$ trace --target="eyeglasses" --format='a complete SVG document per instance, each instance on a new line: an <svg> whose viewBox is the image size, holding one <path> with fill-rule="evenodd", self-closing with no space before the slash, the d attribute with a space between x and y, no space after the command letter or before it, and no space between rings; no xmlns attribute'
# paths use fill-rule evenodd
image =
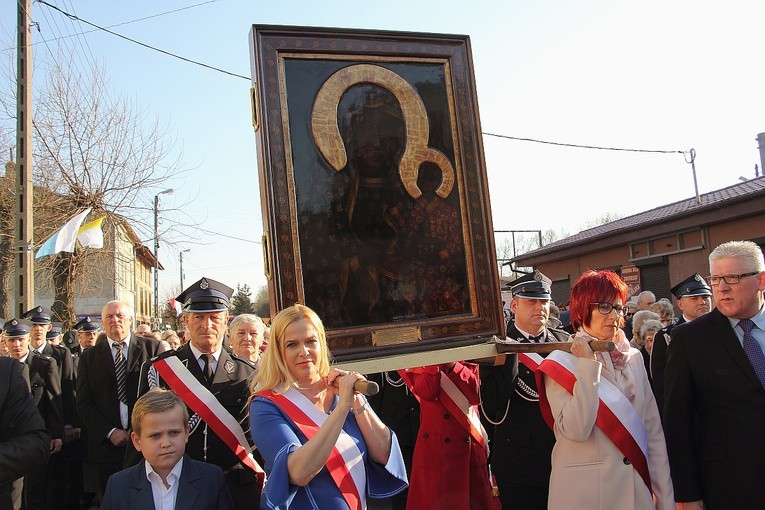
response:
<svg viewBox="0 0 765 510"><path fill-rule="evenodd" d="M595 305L600 313L604 315L610 314L612 310L616 311L618 315L626 315L628 307L620 305L615 305L606 302L600 303L594 302L596 303L590 303L591 305Z"/></svg>
<svg viewBox="0 0 765 510"><path fill-rule="evenodd" d="M752 272L739 274L715 275L706 276L705 279L711 286L715 286L719 285L720 281L724 280L726 284L732 285L740 282L741 278L746 277L752 276L760 274L760 271L756 271Z"/></svg>

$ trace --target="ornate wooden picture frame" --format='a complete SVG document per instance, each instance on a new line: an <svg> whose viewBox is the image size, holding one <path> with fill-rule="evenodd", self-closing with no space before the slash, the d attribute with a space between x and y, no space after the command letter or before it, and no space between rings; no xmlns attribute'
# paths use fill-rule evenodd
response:
<svg viewBox="0 0 765 510"><path fill-rule="evenodd" d="M254 25L251 34L253 123L256 128L264 228L264 252L272 314L297 302L312 307L323 319L332 353L339 362L482 343L494 335L505 336L487 182L469 40L464 36Z"/></svg>

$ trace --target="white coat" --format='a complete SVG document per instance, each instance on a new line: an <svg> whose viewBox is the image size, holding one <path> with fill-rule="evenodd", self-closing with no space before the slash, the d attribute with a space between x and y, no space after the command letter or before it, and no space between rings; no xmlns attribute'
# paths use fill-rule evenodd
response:
<svg viewBox="0 0 765 510"><path fill-rule="evenodd" d="M554 430L556 441L552 454L552 466L548 508L552 510L579 508L612 510L647 509L674 509L674 498L664 435L655 401L640 352L630 347L624 373L615 370L609 354L598 355L598 361L574 357L576 381L572 395L548 376L544 376L545 389L555 423ZM654 493L653 497L640 475L612 442L595 424L598 407L598 388L602 376L607 379L627 395L634 393L632 404L641 418L648 437L648 464Z"/></svg>

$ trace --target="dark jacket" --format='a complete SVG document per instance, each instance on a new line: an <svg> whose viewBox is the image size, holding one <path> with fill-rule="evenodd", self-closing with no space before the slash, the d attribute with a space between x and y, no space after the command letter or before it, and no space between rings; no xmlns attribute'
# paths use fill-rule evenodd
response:
<svg viewBox="0 0 765 510"><path fill-rule="evenodd" d="M505 364L500 366L481 366L481 394L484 411L493 422L501 421L494 429L491 458L491 466L500 486L504 482L541 488L548 487L551 468L551 454L555 439L554 434L543 419L539 406L536 383L534 373L518 361L517 355L508 355ZM569 342L569 335L565 331L547 328L547 341ZM529 342L512 323L507 333L507 338L525 342Z"/></svg>
<svg viewBox="0 0 765 510"><path fill-rule="evenodd" d="M0 357L0 501L7 501L12 481L23 476L43 472L49 456L50 435L29 391L29 382L23 378L23 364L14 359L7 357Z"/></svg>
<svg viewBox="0 0 765 510"><path fill-rule="evenodd" d="M238 458L217 434L189 408L191 432L186 448L186 454L193 459L217 465L224 470L227 484L236 508L257 508L259 501L258 481L254 472L244 467ZM209 387L210 391L227 411L238 420L251 443L247 403L250 395L249 384L255 370L249 363L222 348L213 380ZM188 342L175 351L169 351L160 355L157 359L175 356L186 366L193 377L204 384L204 376ZM145 364L141 371L140 396L154 386L148 380L155 380L150 362ZM164 388L170 388L158 375L155 384Z"/></svg>
<svg viewBox="0 0 765 510"><path fill-rule="evenodd" d="M88 458L92 462L111 463L122 462L125 455L125 447L115 447L106 436L114 428L122 428L120 418L115 367L109 343L102 333L94 346L81 353L78 365L77 386L77 412L87 433ZM130 343L127 364L126 392L129 417L137 398L139 381L140 369L144 362L162 352L162 346L158 340L132 335Z"/></svg>
<svg viewBox="0 0 765 510"><path fill-rule="evenodd" d="M56 439L62 439L64 423L60 380L55 359L30 350L26 362L29 367L29 377L31 392L36 406L45 423L47 429L52 437Z"/></svg>
<svg viewBox="0 0 765 510"><path fill-rule="evenodd" d="M54 345L47 341L45 347L41 353L53 358L56 362L57 368L59 373L64 422L65 425L73 425L76 420L75 381L72 357L70 351L66 347L59 345Z"/></svg>
<svg viewBox="0 0 765 510"><path fill-rule="evenodd" d="M716 308L709 313L673 329L669 347L665 375L664 428L676 501L704 500L708 509L727 508L765 508L765 493L762 489L762 482L765 478L765 432L765 392L728 318Z"/></svg>
<svg viewBox="0 0 765 510"><path fill-rule="evenodd" d="M664 395L664 381L668 346L671 340L671 332L677 326L686 322L683 316L681 315L678 322L670 325L662 329L655 334L653 346L650 356L650 364L649 375L651 382L652 388L660 415L663 417Z"/></svg>
<svg viewBox="0 0 765 510"><path fill-rule="evenodd" d="M175 507L179 510L234 510L230 494L225 485L222 470L216 466L196 461L184 455L182 469L178 484ZM144 461L138 464L114 474L109 479L102 502L99 507L100 510L116 510L151 509L155 508L151 484L147 478Z"/></svg>

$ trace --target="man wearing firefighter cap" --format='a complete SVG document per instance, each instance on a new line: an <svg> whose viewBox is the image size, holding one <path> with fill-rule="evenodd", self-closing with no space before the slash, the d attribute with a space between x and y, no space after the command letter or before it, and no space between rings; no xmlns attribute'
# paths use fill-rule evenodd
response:
<svg viewBox="0 0 765 510"><path fill-rule="evenodd" d="M193 459L217 465L223 469L227 485L237 509L258 508L260 491L257 477L254 471L244 465L214 429L215 424L208 424L190 404L192 397L211 394L240 425L250 442L247 402L249 395L249 383L255 369L246 361L227 351L222 344L228 325L228 308L233 289L210 278L202 278L183 291L176 299L182 306L182 318L186 331L188 341L176 351L169 351L146 363L142 370L140 395L157 386L174 390L188 405L190 418L190 434L185 452ZM179 377L191 375L194 380L191 385L179 386L174 377L161 377L171 366ZM179 360L180 364L171 358Z"/></svg>
<svg viewBox="0 0 765 510"><path fill-rule="evenodd" d="M664 380L667 349L671 339L671 332L677 325L689 322L709 312L712 308L712 292L710 287L699 273L695 273L674 286L670 290L677 300L677 306L682 312L678 322L662 329L655 334L654 342L650 362L650 367L652 379L652 387L656 400L660 415L663 414L664 398Z"/></svg>
<svg viewBox="0 0 765 510"><path fill-rule="evenodd" d="M503 510L512 509L546 509L551 463L551 453L556 438L545 422L541 414L534 372L519 361L517 355L508 355L504 366L480 366L482 403L486 416L495 425L491 458L491 467L496 479ZM547 327L551 300L551 279L536 270L510 283L512 295L511 308L514 318L507 331L507 338L525 343L564 342L570 340L567 332Z"/></svg>

